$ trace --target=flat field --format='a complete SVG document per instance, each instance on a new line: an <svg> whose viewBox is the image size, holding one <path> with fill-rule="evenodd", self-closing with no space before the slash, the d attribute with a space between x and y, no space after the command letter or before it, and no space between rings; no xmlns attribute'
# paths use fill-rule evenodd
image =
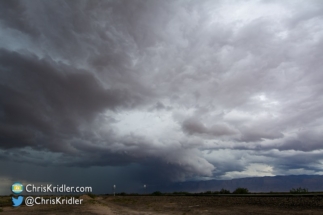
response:
<svg viewBox="0 0 323 215"><path fill-rule="evenodd" d="M268 214L310 214L314 215L319 214L323 214L323 196L230 196L114 196L97 196L94 198L84 195L78 198L83 199L83 205L37 205L32 207L28 207L24 205L17 207L11 207L11 201L10 196L0 197L0 214L18 215L26 214L41 215L39 214L57 215L70 214L81 215L85 214L90 215L130 215L132 214L137 215L141 214L144 215L171 214L175 215L204 214Z"/></svg>

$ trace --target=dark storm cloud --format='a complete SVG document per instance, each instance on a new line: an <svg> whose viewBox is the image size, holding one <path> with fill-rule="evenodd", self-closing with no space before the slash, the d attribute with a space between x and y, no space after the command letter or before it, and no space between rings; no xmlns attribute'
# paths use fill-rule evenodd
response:
<svg viewBox="0 0 323 215"><path fill-rule="evenodd" d="M321 68L323 36L322 19L323 3L314 0L307 3L300 1L259 1L255 2L233 1L74 1L1 1L0 6L0 135L0 156L3 161L26 162L36 164L78 167L109 166L126 168L131 164L140 165L142 169L136 180L183 180L196 177L231 177L241 175L258 175L257 170L266 169L268 174L280 173L288 169L322 172L318 164L304 158L322 150L323 97L322 90L323 73ZM303 153L304 160L298 166L283 160L284 152L292 156L295 152ZM294 156L291 161L300 162Z"/></svg>
<svg viewBox="0 0 323 215"><path fill-rule="evenodd" d="M93 75L86 71L76 69L66 65L54 62L50 59L39 59L35 56L31 55L23 55L16 52L7 51L2 49L0 52L0 63L2 67L1 74L1 90L0 97L2 114L1 121L1 140L3 148L19 147L27 145L38 147L51 148L60 143L55 143L55 138L64 139L63 135L79 135L78 128L84 123L89 123L101 112L105 109L110 109L114 110L118 107L130 108L140 101L139 97L131 94L128 90L122 89L105 89ZM47 146L43 143L40 143L44 141L49 142Z"/></svg>
<svg viewBox="0 0 323 215"><path fill-rule="evenodd" d="M39 36L40 32L34 27L33 27L32 23L28 23L25 19L28 18L25 13L26 9L26 7L17 0L12 0L14 1L2 1L0 4L0 18L5 27L12 28L16 29L25 33L35 36Z"/></svg>

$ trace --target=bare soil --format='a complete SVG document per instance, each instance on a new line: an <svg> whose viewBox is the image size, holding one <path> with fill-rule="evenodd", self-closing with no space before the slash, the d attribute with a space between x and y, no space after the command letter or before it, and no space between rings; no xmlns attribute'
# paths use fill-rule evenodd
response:
<svg viewBox="0 0 323 215"><path fill-rule="evenodd" d="M319 196L305 197L251 197L205 196L115 196L98 196L94 198L87 196L82 196L79 198L84 200L82 205L37 205L30 207L23 205L19 207L11 207L11 197L0 197L0 214L18 215L23 214L38 215L42 214L51 215L75 214L76 215L128 215L156 215L169 214L173 215L225 214L271 214L310 214L314 215L319 214L323 214L323 197Z"/></svg>

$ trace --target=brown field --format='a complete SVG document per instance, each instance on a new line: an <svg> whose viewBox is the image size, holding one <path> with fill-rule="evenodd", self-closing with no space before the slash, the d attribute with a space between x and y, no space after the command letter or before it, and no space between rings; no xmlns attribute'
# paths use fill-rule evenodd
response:
<svg viewBox="0 0 323 215"><path fill-rule="evenodd" d="M323 214L323 196L282 196L278 197L273 196L269 197L241 196L155 196L99 196L92 198L86 195L79 197L84 200L82 205L38 205L31 207L23 205L19 207L11 207L11 197L0 197L0 214L16 215L21 214L29 214L38 215L42 214L55 215L72 214L79 215L99 215L103 214L112 215L125 215L132 214L137 215L141 214L144 215L171 214L175 215L204 214L283 214Z"/></svg>

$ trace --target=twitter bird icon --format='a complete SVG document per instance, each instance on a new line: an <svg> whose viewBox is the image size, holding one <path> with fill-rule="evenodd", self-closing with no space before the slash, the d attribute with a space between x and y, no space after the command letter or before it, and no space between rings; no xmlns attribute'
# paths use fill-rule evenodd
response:
<svg viewBox="0 0 323 215"><path fill-rule="evenodd" d="M16 207L21 205L23 201L23 196L18 196L18 198L16 198L12 197L13 206Z"/></svg>

